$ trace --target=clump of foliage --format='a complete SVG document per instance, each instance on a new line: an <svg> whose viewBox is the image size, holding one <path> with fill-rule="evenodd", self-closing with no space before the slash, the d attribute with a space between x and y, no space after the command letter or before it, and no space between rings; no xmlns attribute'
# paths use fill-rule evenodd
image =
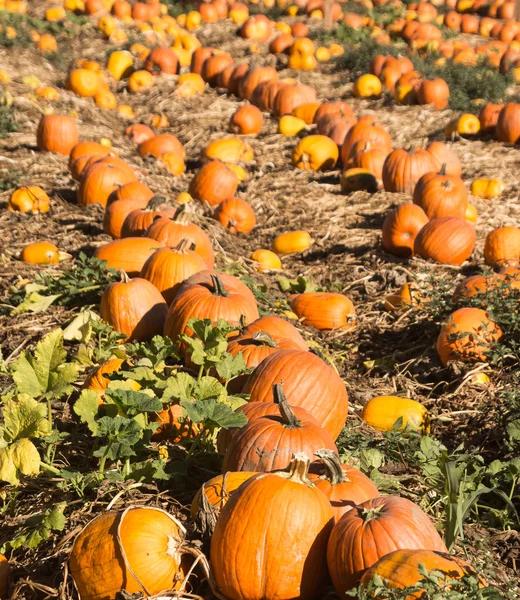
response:
<svg viewBox="0 0 520 600"><path fill-rule="evenodd" d="M4 139L8 137L9 134L18 131L19 127L15 120L15 113L13 107L4 106L0 106L0 139ZM7 185L8 181L3 180L3 177L1 182L0 180L0 191L4 189L10 189L11 186L5 187ZM2 43L0 39L0 46Z"/></svg>

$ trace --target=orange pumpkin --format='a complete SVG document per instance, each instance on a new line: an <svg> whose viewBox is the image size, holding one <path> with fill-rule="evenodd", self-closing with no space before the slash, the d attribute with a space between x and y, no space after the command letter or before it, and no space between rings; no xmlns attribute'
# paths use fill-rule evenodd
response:
<svg viewBox="0 0 520 600"><path fill-rule="evenodd" d="M408 150L402 149L395 150L389 154L384 163L382 177L385 190L391 192L397 192L413 194L416 184L424 174L436 171L436 162L431 153L418 147L410 147Z"/></svg>
<svg viewBox="0 0 520 600"><path fill-rule="evenodd" d="M248 135L260 133L263 123L263 116L260 110L256 106L248 105L244 105L237 110L233 115L230 122L230 131L235 134Z"/></svg>
<svg viewBox="0 0 520 600"><path fill-rule="evenodd" d="M507 103L500 111L496 127L496 134L499 141L515 144L520 140L520 104L516 103Z"/></svg>
<svg viewBox="0 0 520 600"><path fill-rule="evenodd" d="M140 156L144 157L150 154L158 158L160 158L168 153L177 154L185 161L185 151L181 143L178 138L170 134L160 134L146 140L139 144L138 151Z"/></svg>
<svg viewBox="0 0 520 600"><path fill-rule="evenodd" d="M39 123L37 133L37 145L40 150L59 154L68 155L80 140L76 123L72 117L61 115L50 114L43 116Z"/></svg>
<svg viewBox="0 0 520 600"><path fill-rule="evenodd" d="M56 246L48 242L37 242L25 246L20 257L22 261L31 264L58 264L60 259L58 250Z"/></svg>
<svg viewBox="0 0 520 600"><path fill-rule="evenodd" d="M350 129L346 137L343 145L341 149L341 159L344 165L348 160L354 145L358 142L369 142L372 146L390 153L392 146L390 134L383 128L381 124L371 117L363 117Z"/></svg>
<svg viewBox="0 0 520 600"><path fill-rule="evenodd" d="M245 100L249 100L251 99L255 89L258 85L264 82L278 82L278 73L274 67L268 66L266 67L258 67L248 70L243 76L239 83L237 91L239 96Z"/></svg>
<svg viewBox="0 0 520 600"><path fill-rule="evenodd" d="M229 168L226 164L219 160L213 160L202 167L190 183L189 190L190 195L199 200L206 202L211 206L216 206L225 200L234 197L238 184L238 178L235 172Z"/></svg>
<svg viewBox="0 0 520 600"><path fill-rule="evenodd" d="M301 321L305 325L314 327L320 330L333 330L337 329L348 330L353 328L356 323L356 313L355 308L351 300L342 294L338 293L320 292L308 292L296 295L291 299L290 304L291 308Z"/></svg>
<svg viewBox="0 0 520 600"><path fill-rule="evenodd" d="M173 75L177 73L179 64L177 55L171 48L165 47L156 47L151 50L144 63L144 68L154 75L165 74Z"/></svg>
<svg viewBox="0 0 520 600"><path fill-rule="evenodd" d="M428 145L426 149L434 158L437 165L437 169L441 169L442 165L446 165L446 175L460 177L462 174L462 166L458 156L451 145L442 142L434 141Z"/></svg>
<svg viewBox="0 0 520 600"><path fill-rule="evenodd" d="M303 170L310 171L324 171L333 169L339 157L339 152L336 143L326 136L318 135L311 135L302 139L294 149L292 159L293 165Z"/></svg>
<svg viewBox="0 0 520 600"><path fill-rule="evenodd" d="M437 78L432 80L424 80L419 88L417 93L419 104L431 104L437 109L443 109L448 106L450 97L450 92L447 82L440 78Z"/></svg>
<svg viewBox="0 0 520 600"><path fill-rule="evenodd" d="M37 186L25 186L15 190L11 195L8 202L7 207L9 211L34 214L44 213L50 211L50 199L44 190Z"/></svg>
<svg viewBox="0 0 520 600"><path fill-rule="evenodd" d="M416 236L414 246L414 253L426 259L430 259L443 264L460 265L470 257L476 241L476 233L474 227L466 220L456 217L443 217L430 220Z"/></svg>
<svg viewBox="0 0 520 600"><path fill-rule="evenodd" d="M385 250L392 254L406 258L413 256L415 239L417 235L428 222L429 219L421 207L411 203L404 203L399 206L388 213L383 224L382 233L382 243Z"/></svg>
<svg viewBox="0 0 520 600"><path fill-rule="evenodd" d="M280 117L284 115L290 115L300 105L305 103L316 102L316 91L312 87L301 84L294 85L284 85L279 88L274 99L273 106L273 112L276 117Z"/></svg>
<svg viewBox="0 0 520 600"><path fill-rule="evenodd" d="M138 206L127 215L121 229L121 237L138 237L144 235L147 230L153 223L157 217L174 217L176 209L167 203L165 197L158 195L152 197L148 203L144 206Z"/></svg>
<svg viewBox="0 0 520 600"><path fill-rule="evenodd" d="M218 205L214 214L215 219L232 233L242 233L247 235L252 231L256 224L256 216L252 207L244 200L236 197L225 200Z"/></svg>
<svg viewBox="0 0 520 600"><path fill-rule="evenodd" d="M78 204L85 206L97 203L106 206L110 195L120 187L137 179L131 168L124 169L119 166L100 161L93 164L85 170L82 176L78 193Z"/></svg>
<svg viewBox="0 0 520 600"><path fill-rule="evenodd" d="M137 238L127 238L115 240L99 247L96 251L94 255L98 259L106 261L106 267L125 271L131 277L137 277L140 273L147 259L158 249L164 246L162 243L152 239L143 237Z"/></svg>
<svg viewBox="0 0 520 600"><path fill-rule="evenodd" d="M440 217L451 216L465 218L468 199L467 191L462 179L452 176L446 175L446 165L443 165L439 173L431 172L425 174L418 181L413 193L413 202L422 208L430 219Z"/></svg>
<svg viewBox="0 0 520 600"><path fill-rule="evenodd" d="M485 243L484 252L485 263L492 266L496 265L500 266L517 265L520 260L520 229L513 226L509 226L495 229L488 233Z"/></svg>
<svg viewBox="0 0 520 600"><path fill-rule="evenodd" d="M155 135L152 129L148 126L144 124L140 123L136 123L126 128L125 134L132 142L136 144L140 144L154 137Z"/></svg>

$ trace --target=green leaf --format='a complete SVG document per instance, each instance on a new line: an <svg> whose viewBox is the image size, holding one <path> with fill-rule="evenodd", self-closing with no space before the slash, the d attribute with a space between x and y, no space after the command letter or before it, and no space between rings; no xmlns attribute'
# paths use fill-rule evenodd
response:
<svg viewBox="0 0 520 600"><path fill-rule="evenodd" d="M45 312L60 296L60 294L46 296L42 295L35 291L27 294L25 298L11 313L13 315L19 314L27 312L38 313ZM37 286L42 288L45 286Z"/></svg>
<svg viewBox="0 0 520 600"><path fill-rule="evenodd" d="M73 406L73 411L79 417L81 421L87 424L91 432L96 436L97 430L97 424L95 419L99 410L99 394L95 391L86 389L81 392L80 396Z"/></svg>
<svg viewBox="0 0 520 600"><path fill-rule="evenodd" d="M193 377L187 373L181 372L167 379L167 385L163 392L162 399L163 403L168 403L173 400L180 401L184 400L186 401L191 400L195 385L195 381Z"/></svg>
<svg viewBox="0 0 520 600"><path fill-rule="evenodd" d="M142 437L143 431L141 427L135 420L118 416L114 417L103 417L97 421L98 429L96 436L106 438L109 442L93 453L94 456L106 456L114 461L127 457L134 456L135 452L132 448Z"/></svg>
<svg viewBox="0 0 520 600"><path fill-rule="evenodd" d="M18 530L14 538L8 541L0 548L0 552L5 552L9 549L14 550L21 547L33 549L37 547L41 542L50 538L53 531L63 531L65 527L66 519L63 513L67 503L60 503L51 508L39 513L37 513L29 517Z"/></svg>
<svg viewBox="0 0 520 600"><path fill-rule="evenodd" d="M34 444L28 438L22 438L5 448L0 450L0 480L5 481L13 485L19 484L20 475L34 476L39 474L41 462L40 456Z"/></svg>
<svg viewBox="0 0 520 600"><path fill-rule="evenodd" d="M384 455L378 450L374 448L368 448L362 450L359 457L360 463L360 469L366 473L370 473L374 469L379 469L383 465L384 461Z"/></svg>
<svg viewBox="0 0 520 600"><path fill-rule="evenodd" d="M92 321L98 321L102 318L98 314L91 310L87 309L88 310L82 310L69 324L64 330L63 335L65 341L75 341L86 342L90 337L92 333Z"/></svg>
<svg viewBox="0 0 520 600"><path fill-rule="evenodd" d="M117 407L120 413L129 417L133 417L139 414L147 412L156 412L161 411L163 407L163 403L156 397L144 392L138 391L119 389L112 389L108 388L105 392L105 400L113 402Z"/></svg>
<svg viewBox="0 0 520 600"><path fill-rule="evenodd" d="M204 423L204 427L221 427L225 429L245 426L247 423L247 417L241 412L235 412L227 405L218 403L213 399L207 400L199 400L193 403L185 401L181 401L181 406L186 412L188 417L195 423Z"/></svg>
<svg viewBox="0 0 520 600"><path fill-rule="evenodd" d="M519 420L515 420L507 424L506 430L510 440L516 442L520 442L520 418Z"/></svg>
<svg viewBox="0 0 520 600"><path fill-rule="evenodd" d="M13 442L21 438L40 437L44 437L50 433L49 424L47 418L47 408L45 404L38 402L26 394L21 394L7 400L4 404L4 424L0 428L3 433L3 438L8 442Z"/></svg>
<svg viewBox="0 0 520 600"><path fill-rule="evenodd" d="M238 376L248 372L243 354L240 351L236 356L226 353L224 357L216 367L216 370L219 377L225 381L229 381Z"/></svg>
<svg viewBox="0 0 520 600"><path fill-rule="evenodd" d="M194 394L198 400L213 399L218 400L227 396L225 388L215 377L205 376L200 379L194 391Z"/></svg>

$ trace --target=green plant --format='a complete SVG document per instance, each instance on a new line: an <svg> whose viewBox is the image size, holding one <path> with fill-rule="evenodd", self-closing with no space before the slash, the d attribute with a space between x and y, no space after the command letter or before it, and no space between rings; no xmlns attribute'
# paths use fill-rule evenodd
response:
<svg viewBox="0 0 520 600"><path fill-rule="evenodd" d="M50 538L53 531L64 531L66 520L64 513L66 503L60 503L52 507L36 513L29 516L21 523L17 525L14 537L3 542L0 548L0 553L4 553L8 550L15 550L20 547L31 549L36 548L41 542Z"/></svg>
<svg viewBox="0 0 520 600"><path fill-rule="evenodd" d="M8 137L9 134L19 130L19 126L15 120L15 112L13 108L6 106L0 106L0 139L4 139ZM21 175L21 171L13 171L4 180L4 176L1 177L0 190L6 190L16 186L17 178Z"/></svg>

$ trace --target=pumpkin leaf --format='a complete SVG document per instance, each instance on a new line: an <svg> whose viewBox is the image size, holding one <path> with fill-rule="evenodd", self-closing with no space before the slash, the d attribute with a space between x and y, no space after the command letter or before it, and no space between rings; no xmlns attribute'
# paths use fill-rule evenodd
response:
<svg viewBox="0 0 520 600"><path fill-rule="evenodd" d="M183 401L181 400L189 401L191 400L196 381L192 376L184 372L180 372L167 379L167 385L163 392L162 399L163 403L171 402L172 400Z"/></svg>
<svg viewBox="0 0 520 600"><path fill-rule="evenodd" d="M43 295L38 292L46 287L35 283L33 283L26 285L25 292L25 297L23 301L11 311L12 315L28 312L37 313L45 312L60 296L60 294L50 295Z"/></svg>
<svg viewBox="0 0 520 600"><path fill-rule="evenodd" d="M205 428L209 428L213 429L219 427L226 429L237 427L242 427L247 424L247 417L242 413L236 413L228 405L218 403L212 398L207 400L200 400L193 402L181 401L180 405L194 423L203 423Z"/></svg>
<svg viewBox="0 0 520 600"><path fill-rule="evenodd" d="M33 549L37 547L41 542L50 538L53 531L63 531L65 527L66 519L64 512L66 505L65 501L52 507L42 512L34 514L27 518L20 528L18 528L15 537L7 542L0 548L0 552L5 552L10 549L13 550L22 547Z"/></svg>
<svg viewBox="0 0 520 600"><path fill-rule="evenodd" d="M226 389L215 377L205 376L200 379L195 388L194 393L195 397L199 400L203 400L214 399L219 401L227 397Z"/></svg>
<svg viewBox="0 0 520 600"><path fill-rule="evenodd" d="M72 383L76 380L79 367L75 364L69 363L63 364L66 359L66 352L63 346L63 333L62 329L56 329L45 336L37 345L33 357L29 352L25 352L12 364L11 373L17 388L18 392L27 394L33 397L47 396L57 398L64 396L72 391Z"/></svg>
<svg viewBox="0 0 520 600"><path fill-rule="evenodd" d="M67 341L79 341L85 343L89 340L92 334L92 321L97 321L101 319L99 315L93 311L88 309L80 312L69 324L63 331L63 338Z"/></svg>
<svg viewBox="0 0 520 600"><path fill-rule="evenodd" d="M242 353L238 353L235 357L228 353L223 358L216 367L216 370L219 377L225 381L229 381L240 375L250 372L252 372L252 369L248 370Z"/></svg>
<svg viewBox="0 0 520 600"><path fill-rule="evenodd" d="M112 461L116 461L122 458L134 456L135 452L132 447L141 439L143 432L142 428L135 420L126 418L119 416L114 417L103 417L97 420L97 430L96 437L104 437L108 442L97 450L93 452L94 456L111 459Z"/></svg>
<svg viewBox="0 0 520 600"><path fill-rule="evenodd" d="M99 408L99 397L97 392L93 390L86 390L88 389L82 391L78 400L74 403L73 410L75 414L79 417L81 421L87 424L91 432L96 436L97 430L96 418Z"/></svg>
<svg viewBox="0 0 520 600"><path fill-rule="evenodd" d="M147 412L154 412L161 411L163 406L161 401L155 396L151 396L145 392L122 389L114 389L108 388L105 392L105 400L116 405L120 414L124 415L130 418L134 417L139 414Z"/></svg>

